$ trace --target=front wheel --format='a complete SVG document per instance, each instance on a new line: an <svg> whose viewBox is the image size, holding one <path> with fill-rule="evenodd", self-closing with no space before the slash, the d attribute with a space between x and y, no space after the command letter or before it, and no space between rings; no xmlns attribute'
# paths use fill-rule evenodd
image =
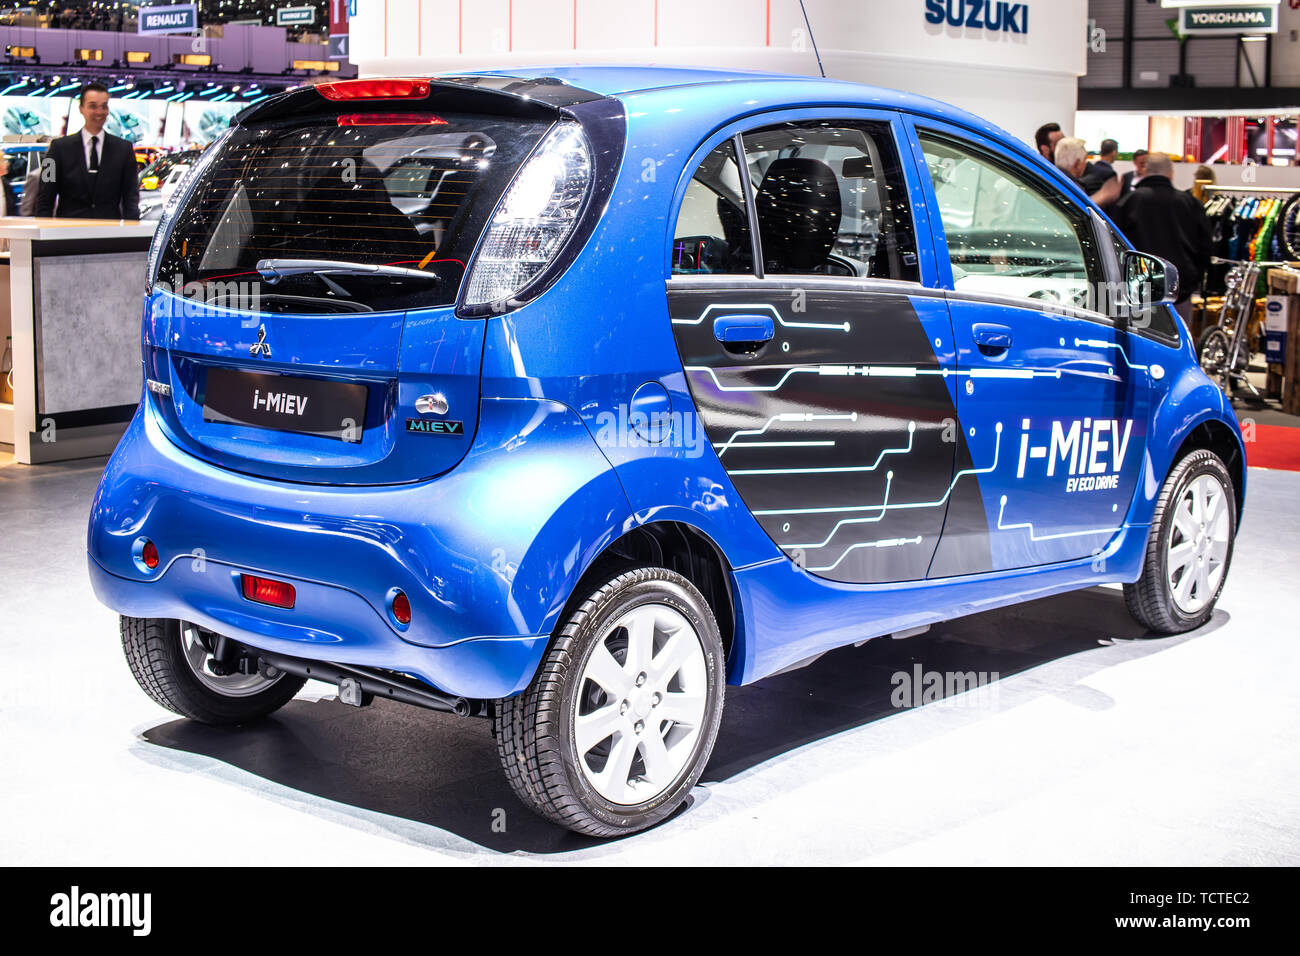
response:
<svg viewBox="0 0 1300 956"><path fill-rule="evenodd" d="M1224 584L1233 551L1236 526L1236 501L1231 477L1220 458L1209 450L1197 450L1184 457L1173 469L1162 488L1149 535L1142 575L1136 583L1125 586L1126 603L1133 617L1151 631L1168 634L1181 633L1199 627L1209 619Z"/></svg>
<svg viewBox="0 0 1300 956"><path fill-rule="evenodd" d="M1201 369L1226 392L1230 390L1230 379L1229 356L1231 349L1231 341L1227 331L1218 325L1210 325L1203 330L1198 341L1198 358Z"/></svg>
<svg viewBox="0 0 1300 956"><path fill-rule="evenodd" d="M544 817L580 833L603 837L632 833L653 826L677 810L697 782L712 751L722 713L724 689L723 647L714 615L699 591L684 577L662 568L642 568L619 575L593 592L560 626L532 684L522 693L499 703L494 720L500 758L512 787L524 803Z"/></svg>

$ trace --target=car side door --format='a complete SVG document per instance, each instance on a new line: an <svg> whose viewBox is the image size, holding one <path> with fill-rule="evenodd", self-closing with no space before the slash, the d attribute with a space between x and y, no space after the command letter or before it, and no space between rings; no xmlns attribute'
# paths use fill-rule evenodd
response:
<svg viewBox="0 0 1300 956"><path fill-rule="evenodd" d="M937 226L936 247L957 343L958 411L977 464L972 474L983 497L983 510L951 510L931 576L961 575L978 569L988 553L991 571L1037 566L1099 556L1124 522L1137 485L1146 439L1149 399L1145 369L1132 364L1129 334L1113 316L1119 286L1117 257L1102 220L1086 204L986 138L945 124L915 121L917 157L928 173L926 186Z"/></svg>
<svg viewBox="0 0 1300 956"><path fill-rule="evenodd" d="M757 121L706 147L678 213L667 289L670 315L691 398L715 452L740 496L771 540L806 571L833 582L868 583L923 579L936 549L964 442L952 440L956 415L947 373L955 367L953 337L942 292L921 282L929 240L927 225L919 243L913 216L917 171L899 159L899 117L886 113L821 115L800 111Z"/></svg>

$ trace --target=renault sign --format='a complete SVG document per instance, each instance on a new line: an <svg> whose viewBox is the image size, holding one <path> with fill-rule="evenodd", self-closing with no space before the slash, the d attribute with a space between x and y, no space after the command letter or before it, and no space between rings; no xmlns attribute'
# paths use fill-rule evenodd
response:
<svg viewBox="0 0 1300 956"><path fill-rule="evenodd" d="M198 29L196 4L183 4L155 5L140 8L138 18L138 34L191 33Z"/></svg>

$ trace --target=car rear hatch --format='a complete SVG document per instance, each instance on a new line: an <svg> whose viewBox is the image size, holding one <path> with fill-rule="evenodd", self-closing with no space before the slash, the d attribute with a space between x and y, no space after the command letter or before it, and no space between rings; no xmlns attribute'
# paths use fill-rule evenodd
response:
<svg viewBox="0 0 1300 956"><path fill-rule="evenodd" d="M215 464L252 474L287 480L340 484L377 484L419 480L447 471L466 453L476 428L484 318L457 318L456 298L480 235L515 173L560 114L555 107L520 94L461 81L350 81L291 91L241 114L236 125L204 156L164 217L151 256L151 286L146 304L145 347L150 396L174 441Z"/></svg>

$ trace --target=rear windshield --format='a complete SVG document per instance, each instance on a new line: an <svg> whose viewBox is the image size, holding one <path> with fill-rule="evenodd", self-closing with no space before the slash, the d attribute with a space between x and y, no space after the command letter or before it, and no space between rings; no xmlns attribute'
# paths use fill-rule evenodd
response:
<svg viewBox="0 0 1300 956"><path fill-rule="evenodd" d="M476 241L515 171L548 128L545 123L487 116L438 114L434 123L411 124L411 117L364 115L236 128L179 213L160 258L158 280L179 290L187 283L224 284L234 298L229 305L249 309L249 287L255 288L255 308L267 312L341 312L398 310L452 304ZM287 275L265 282L257 268L270 259L290 268L293 260L323 260L416 269L430 278L355 274L339 270Z"/></svg>

